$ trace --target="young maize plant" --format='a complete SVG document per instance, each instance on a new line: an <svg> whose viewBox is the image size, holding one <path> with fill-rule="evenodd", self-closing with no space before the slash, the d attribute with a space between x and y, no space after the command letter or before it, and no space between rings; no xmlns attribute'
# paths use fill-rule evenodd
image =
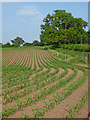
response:
<svg viewBox="0 0 90 120"><path fill-rule="evenodd" d="M30 117L26 115L22 112L22 117L20 118L27 119L25 118L30 118Z"/></svg>
<svg viewBox="0 0 90 120"><path fill-rule="evenodd" d="M75 107L74 105L72 108L68 105L65 105L69 107L69 110L65 109L65 110L69 112L69 115L67 116L68 120L71 118L75 118L74 117L76 111L78 113L80 109L85 103L88 97L88 91L86 91L86 92L82 98L79 104L78 102Z"/></svg>
<svg viewBox="0 0 90 120"><path fill-rule="evenodd" d="M34 118L36 118L36 110L34 109L32 109L33 115L34 113Z"/></svg>

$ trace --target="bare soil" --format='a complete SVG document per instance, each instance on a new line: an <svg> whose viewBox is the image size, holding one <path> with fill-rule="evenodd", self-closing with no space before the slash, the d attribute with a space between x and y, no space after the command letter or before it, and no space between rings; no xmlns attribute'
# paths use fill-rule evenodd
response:
<svg viewBox="0 0 90 120"><path fill-rule="evenodd" d="M87 89L88 84L88 80L86 80L86 82L76 90L69 96L67 98L61 102L62 103L56 106L56 107L52 109L52 111L45 113L47 114L43 117L48 118L52 118L50 117L55 118L66 118L67 115L68 117L68 112L66 111L65 110L67 104L71 107L76 105L79 100L80 102L80 98L84 95L82 94L85 93ZM85 111L85 115L87 112L88 111ZM84 116L83 114L82 119Z"/></svg>
<svg viewBox="0 0 90 120"><path fill-rule="evenodd" d="M88 116L88 99L87 101L84 105L79 111L78 114L76 111L75 116L74 118L87 118Z"/></svg>
<svg viewBox="0 0 90 120"><path fill-rule="evenodd" d="M49 98L51 98L53 96L53 94L57 93L57 92L59 92L59 91L63 91L65 87L66 88L68 85L60 89L60 90L55 91L55 93L53 93L51 95L47 96L46 100L42 100L37 102L37 104L32 104L31 106L28 106L28 107L24 108L24 111L23 111L25 114L30 115L32 117L33 116L32 109L34 109L41 106L43 106L44 104L43 102L47 101L46 102L49 102ZM15 112L15 114L9 116L10 118L17 116L19 117L20 116L21 117L22 114L22 111ZM82 72L79 74L78 75L82 74ZM36 93L37 93L37 90ZM18 112L20 112L18 113ZM51 116L53 116L51 115ZM79 76L78 76L79 77ZM70 85L70 84L69 84ZM48 117L47 118L48 118Z"/></svg>
<svg viewBox="0 0 90 120"><path fill-rule="evenodd" d="M42 117L47 118L64 118L62 117L66 118L67 117L69 113L65 110L67 108L69 111L69 108L66 107L67 104L71 107L75 106L80 100L82 96L83 96L86 91L88 87L88 79L86 79L85 83L77 89L73 91L74 92L70 95L64 100L59 104L57 106L55 103L55 107L50 111L48 109L48 112ZM32 103L31 105L26 107L27 108L23 108L23 111L16 111L14 114L9 116L8 118L17 118L15 117L21 118L22 116L22 112L25 114L31 116L29 117L33 117L33 114L32 109L34 109L38 107L42 107L46 104L43 103L46 101L48 103L50 98L54 99L53 98L53 95L56 95L56 93L63 94L65 87L66 89L69 85L78 80L78 78L82 77L85 74L82 71L77 69L77 71L78 71L76 76L69 82L65 86L58 90L57 90L49 95L48 94L45 100L44 100L42 99L36 102L36 104ZM49 60L44 58L45 54L49 55L50 56L48 52L44 50L31 50L31 53L29 54L30 58L30 63L28 63L29 59L24 61L24 58L21 63L23 66L26 63L26 65L30 66L31 62L32 59L32 65L31 69L35 68L34 67L34 58L35 56L35 60L37 68L36 70L39 70L40 69L37 63L36 56L36 52L37 54L37 58L39 63L43 68L44 69L39 72L38 73L39 74L47 70L48 70L46 66L47 66L46 63L47 63L52 66L52 64L49 64ZM82 118L86 117L88 113L87 109L88 103L86 103L86 105L82 108L81 108L79 116L77 112L75 115L75 118ZM35 94L40 92L40 90L36 90L36 92L33 87L33 91L29 94L27 94L23 97L19 98L20 101L25 101L26 99L26 97L33 97ZM73 74L73 70L72 70L68 68L68 73L62 78L60 79L62 80L68 77ZM16 102L14 101L10 103L5 104L9 107L13 107L11 106L16 105ZM57 76L64 72L64 69L60 68L59 67L59 72L54 76ZM45 86L46 88L56 84L59 81L56 81L52 83ZM33 78L37 73L33 72L34 73L30 76L29 80L32 80L32 76ZM52 67L51 66L51 71L48 73L52 73L56 70ZM50 55L57 59L62 61L64 61L56 57L52 54ZM10 64L13 64L13 61L11 60ZM42 91L45 88L41 88ZM18 92L25 90L23 89ZM3 105L3 109L5 106L6 105ZM38 55L39 57L40 55L40 60L39 59ZM18 64L18 60L16 63ZM17 59L19 60L22 58ZM44 60L42 60L43 57ZM17 57L17 52L16 55ZM33 58L32 56L33 53ZM6 59L5 57L4 59ZM41 62L39 61L41 60ZM7 61L6 63L8 63ZM42 58L41 57L42 55ZM26 62L27 61L27 64Z"/></svg>

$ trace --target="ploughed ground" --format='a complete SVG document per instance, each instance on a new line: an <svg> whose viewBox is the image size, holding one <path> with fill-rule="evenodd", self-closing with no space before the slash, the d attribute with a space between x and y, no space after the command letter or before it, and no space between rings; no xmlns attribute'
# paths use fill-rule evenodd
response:
<svg viewBox="0 0 90 120"><path fill-rule="evenodd" d="M50 111L48 110L43 117L46 118L65 118L67 117L69 113L65 110L67 104L71 107L75 106L80 100L82 96L83 96L86 91L88 87L88 77L85 81L85 83L83 83L80 87L73 91L71 95L70 95L59 104L57 106L55 103L55 107ZM48 94L45 100L40 100L35 103L37 104L32 103L31 105L24 108L23 111L20 110L15 112L13 115L9 115L8 119L9 118L21 118L22 116L22 112L25 114L31 116L29 117L33 117L33 114L32 109L34 109L38 107L43 107L44 105L44 101L49 102L49 99L54 97L52 96L59 92L61 93L59 94L62 94L64 89L66 88L75 81L79 80L77 79L81 77L82 77L84 73L80 70L77 69L77 76L76 74L75 78L62 88L58 90L56 90L53 94L52 92L49 96ZM36 57L36 53L40 56L41 62L40 61L38 57L38 60L39 64L43 67L43 71L42 69L38 74L42 74L40 73L47 71L47 68L42 64L46 65L47 64L45 62L46 62L49 63L47 59L46 61L44 62L42 59L40 55L40 52L45 53L47 52L42 50L32 50L33 54L32 58L31 56L32 64L31 71L34 67L34 56L35 58L36 65L37 69L35 70L39 70L40 69L37 62ZM81 108L79 114L77 113L75 113L75 118L86 118L88 115L88 102L87 102L84 107ZM36 91L32 90L34 91L29 94L26 94L26 95L18 99L21 101L23 101L27 98L26 97L32 96L33 97L35 93L37 93L41 91L39 90ZM68 69L68 73L62 78L60 79L62 80L68 77L73 74L73 69L72 71L69 67ZM13 101L9 103L6 103L7 106L10 107L16 104L15 101ZM57 76L64 72L64 69L60 68L59 67L59 72L56 74L54 75ZM34 73L30 76L29 80L32 81L32 79L37 73L36 73L32 72ZM46 87L52 86L53 85L57 83L57 81L54 82L45 86ZM55 69L51 67L51 69L49 73L47 74L55 72ZM9 60L9 64L13 64L13 59L11 63ZM19 93L21 91L25 90L23 89L19 91L17 92ZM46 59L43 56L42 56L44 60ZM5 106L6 105L3 105L3 109ZM25 65L29 65L28 63ZM25 62L24 59L23 61ZM41 90L43 89L42 87ZM52 64L48 64L50 65Z"/></svg>

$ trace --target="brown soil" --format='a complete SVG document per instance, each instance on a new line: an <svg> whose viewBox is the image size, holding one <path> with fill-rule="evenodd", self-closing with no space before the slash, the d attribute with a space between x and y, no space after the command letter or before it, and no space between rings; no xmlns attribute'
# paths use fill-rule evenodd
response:
<svg viewBox="0 0 90 120"><path fill-rule="evenodd" d="M88 67L88 65L86 64L74 63L73 64L85 67Z"/></svg>
<svg viewBox="0 0 90 120"><path fill-rule="evenodd" d="M14 57L11 51L11 54L10 53L7 53L5 55L3 55L4 53L2 54L2 60L3 60L3 62L5 61L5 66L8 66L13 63L16 58L18 54L16 52L14 53ZM6 61L5 60L6 59ZM3 52L3 51L2 51ZM6 57L5 57L6 56ZM13 59L12 59L13 58Z"/></svg>
<svg viewBox="0 0 90 120"><path fill-rule="evenodd" d="M28 67L29 60L29 56L28 55L28 59L26 64L25 67Z"/></svg>
<svg viewBox="0 0 90 120"><path fill-rule="evenodd" d="M42 64L43 62L46 67L46 64L42 59L43 58L44 59L43 57L41 53L40 56L40 58L42 62ZM42 58L41 58L41 55L42 57Z"/></svg>
<svg viewBox="0 0 90 120"><path fill-rule="evenodd" d="M62 60L62 59L55 56L54 56L52 52L50 52L50 55L55 58L61 61L68 61L66 60Z"/></svg>
<svg viewBox="0 0 90 120"><path fill-rule="evenodd" d="M31 59L30 57L30 62L28 64L27 68L29 68L31 64Z"/></svg>
<svg viewBox="0 0 90 120"><path fill-rule="evenodd" d="M88 81L85 82L85 83L76 90L69 96L64 100L61 102L62 103L56 106L54 107L56 108L51 109L53 110L49 112L49 110L44 117L47 118L52 118L50 117L55 118L66 118L67 115L68 117L68 113L69 112L65 111L67 103L70 107L77 105L75 104L79 103L77 102L81 100L80 99L83 95L83 93L85 93L87 89L88 83Z"/></svg>
<svg viewBox="0 0 90 120"><path fill-rule="evenodd" d="M15 102L10 103L12 104L8 103L7 106L9 107L16 104L15 103ZM44 101L48 101L48 98L52 97L53 95L54 94L47 96L47 99ZM42 104L43 106L43 101L40 101L36 104L39 105ZM36 105L32 104L33 105L29 107L32 108L30 107L35 106L33 107L34 109ZM36 93L40 92L38 91L40 90L36 91ZM32 96L34 96L34 93L32 93ZM63 90L61 87L60 91L62 89ZM24 99L23 100L25 100L25 96ZM50 86L49 84L48 86ZM20 99L22 100L22 98ZM58 91L58 90L57 89L57 91ZM39 103L40 103L41 104L39 104Z"/></svg>
<svg viewBox="0 0 90 120"><path fill-rule="evenodd" d="M78 104L78 102L83 95L87 89L88 83L86 79L86 82L76 90L69 96L58 105L55 105L55 108L54 108L50 111L47 112L44 117L47 118L62 118L67 116L68 114L67 110L66 112L65 110L66 106L65 105L67 104L71 106L71 107L76 105L77 102ZM32 109L34 109L38 107L42 107L44 104L43 102L47 101L48 103L49 99L49 98L53 97L53 94L54 96L57 92L61 92L59 93L62 94L64 89L64 88L68 87L72 82L77 80L77 78L83 75L83 72L79 70L78 71L78 72L75 78L65 86L59 90L56 90L54 94L53 92L50 96L49 94L45 100L41 100L39 101L35 104L30 104L32 105L25 108L24 109L23 113L26 113L24 114L31 116L29 117L33 117ZM42 50L32 50L33 54L33 56L36 52L37 51L38 55L40 55L40 57L41 61L45 64L43 65L46 65L42 59L41 58L41 54L42 56L43 58L43 53L47 52ZM24 101L26 98L27 97L33 97L35 93L41 92L39 91L41 90L37 90L36 92L34 91L28 95L25 96L19 99L20 101ZM15 118L18 117L19 119L22 115L22 111L16 111L15 114L9 116L9 118ZM71 75L73 72L73 70L69 69L68 70L67 76L66 74L63 78L60 79L64 79ZM5 104L9 107L10 107L17 104L14 101L10 103ZM60 68L59 72L55 75L57 76L63 72L65 71L61 68ZM45 86L46 87L48 87L52 85L56 84L57 81L55 82ZM34 67L34 55L33 57L33 64L31 69L35 68ZM51 71L51 73L55 71L54 67L53 69L52 67L50 73ZM44 66L44 69L38 73L40 74L40 72L47 70ZM40 62L39 58L38 60L40 64L41 65L43 66ZM32 78L34 74L34 77L35 75L34 73L32 76L29 77ZM47 60L44 61L48 62ZM59 59L56 57L55 57L55 58ZM41 91L43 89L42 87ZM37 62L36 65L37 67ZM4 104L3 107L4 109ZM41 51L41 53L39 52Z"/></svg>
<svg viewBox="0 0 90 120"><path fill-rule="evenodd" d="M35 60L37 68L38 71L39 67L37 63L36 54L35 55Z"/></svg>
<svg viewBox="0 0 90 120"><path fill-rule="evenodd" d="M47 70L44 66L43 69L43 70L39 72L38 73L39 74ZM34 77L37 73L34 74L32 74L29 79L29 80L33 79L31 78ZM42 66L43 66L40 61L38 57L39 64ZM39 69L38 63L37 65L37 60L36 62L36 65ZM42 60L42 62L43 62L43 61Z"/></svg>
<svg viewBox="0 0 90 120"><path fill-rule="evenodd" d="M65 71L63 70L65 69L60 68L59 67L59 72L54 76L58 76Z"/></svg>
<svg viewBox="0 0 90 120"><path fill-rule="evenodd" d="M19 53L16 57L15 61L14 59L15 62L13 63L12 61L12 64L17 65L18 65L19 61L20 62L19 66L22 65L24 59L22 54ZM24 57L25 57L25 56L24 55Z"/></svg>
<svg viewBox="0 0 90 120"><path fill-rule="evenodd" d="M28 94L30 95L27 94L23 97L19 98L20 101L23 101L27 98L25 97L29 97L32 96L32 98L35 94L40 92L40 90L38 90L35 92L33 88L32 93ZM13 102L5 104L8 106L9 107L10 107L16 104L14 100ZM53 83L52 83L48 85L45 86L46 88L55 84L57 83L55 82ZM71 74L68 72L69 73L65 76L67 77ZM64 79L65 79L65 77L61 78ZM43 90L43 88L40 89ZM24 89L20 90L23 91L23 90ZM3 107L5 106L4 104ZM17 101L17 100L16 99L16 101Z"/></svg>
<svg viewBox="0 0 90 120"><path fill-rule="evenodd" d="M17 62L16 61L16 65L18 65L19 60L22 60L23 61L20 61L20 65L19 66L23 65L22 66L25 64L24 58L25 59L25 56L20 59L20 57L19 58Z"/></svg>
<svg viewBox="0 0 90 120"><path fill-rule="evenodd" d="M78 73L77 71L77 74L74 79L69 82L69 83L59 90L56 91L59 92L60 90L60 94L61 93L65 92L63 90L69 86L69 85L78 80L78 78L82 77L84 73L80 70L77 69Z"/></svg>
<svg viewBox="0 0 90 120"><path fill-rule="evenodd" d="M14 59L15 61L16 56L14 56L12 60L12 56L11 59L8 60L10 61L9 64L6 66L8 66L13 63Z"/></svg>
<svg viewBox="0 0 90 120"><path fill-rule="evenodd" d="M54 76L57 76L61 74L61 72L64 72L64 69L60 68L59 67L59 72ZM50 68L53 69L49 72L52 73L56 70L54 68ZM50 60L46 58L46 54L43 56L48 60L46 61L50 62ZM49 63L49 65L53 66L52 65L52 64ZM49 53L48 56L50 56ZM44 58L44 60L45 60L45 59Z"/></svg>
<svg viewBox="0 0 90 120"><path fill-rule="evenodd" d="M88 116L88 99L84 106L80 109L78 113L76 111L75 116L74 118L87 118Z"/></svg>
<svg viewBox="0 0 90 120"><path fill-rule="evenodd" d="M60 68L59 67L59 72L54 76L57 76L64 72L64 69ZM47 70L46 68L43 68L43 70L37 73L39 74ZM37 74L32 74L29 79L30 80L32 80L32 76L33 77ZM18 91L17 92L17 93L21 93L19 92L24 91L24 87L23 89L21 89ZM7 89L2 89L2 92L5 92L3 91ZM17 91L14 92L12 93L16 93L15 92ZM50 72L51 72L51 71L50 70ZM53 71L52 70L52 72L53 72ZM27 86L27 88L28 88L28 87ZM13 88L12 87L12 89L13 89Z"/></svg>
<svg viewBox="0 0 90 120"><path fill-rule="evenodd" d="M47 70L44 66L43 69L43 70L39 72L38 73L39 74ZM31 78L34 77L37 73L34 74L32 74L29 79L29 80L33 79ZM18 93L19 93L25 89L22 89L17 92ZM42 65L39 60L38 58L39 63ZM4 91L6 89L1 90ZM7 84L6 83L6 85L7 85ZM13 88L12 87L12 89L13 89ZM15 90L15 92L16 92L16 91Z"/></svg>
<svg viewBox="0 0 90 120"><path fill-rule="evenodd" d="M52 73L56 70L53 68L51 68L51 71L48 73Z"/></svg>
<svg viewBox="0 0 90 120"><path fill-rule="evenodd" d="M31 71L34 67L34 54L33 52L33 56L31 60L32 60L32 64Z"/></svg>
<svg viewBox="0 0 90 120"><path fill-rule="evenodd" d="M64 69L60 68L58 69L60 69L59 72L54 76L57 76L64 72ZM24 88L18 91L17 91L17 95L18 94L23 91L24 91ZM44 68L42 71L38 72L38 74L48 69ZM56 83L52 83L51 85L55 84ZM14 92L12 93L14 94L16 91ZM36 75L34 74L33 74L34 76ZM35 87L35 86L36 85L32 86ZM34 91L34 89L31 90ZM46 86L47 87L50 85ZM29 88L28 86L27 89ZM51 71L50 70L50 72L51 72ZM68 73L68 75L69 75L69 74ZM32 76L32 75L31 74L31 76ZM63 78L64 78L64 77L63 76ZM26 89L26 88L25 87L25 89ZM8 96L7 95L7 97L8 97ZM9 103L8 102L8 104L9 104Z"/></svg>
<svg viewBox="0 0 90 120"><path fill-rule="evenodd" d="M21 89L18 91L17 92L18 95L21 91L25 91L23 90L30 87L26 87L22 89ZM42 71L38 72L38 74L39 74L47 70L45 67ZM32 80L32 76L33 77L37 74L32 74L29 79L30 80ZM7 89L3 89L2 92L5 92L3 91ZM14 93L17 91L13 92ZM23 85L24 85L24 84L23 83ZM14 85L14 87L15 87L15 86ZM17 87L17 86L16 85L16 87ZM13 88L12 87L12 89L13 89Z"/></svg>
<svg viewBox="0 0 90 120"><path fill-rule="evenodd" d="M23 58L23 62L22 66L24 66L26 63L27 59L28 59L28 55L27 54L24 56L27 56L25 59L25 57Z"/></svg>
<svg viewBox="0 0 90 120"><path fill-rule="evenodd" d="M39 58L40 54L39 52L37 56L39 64L42 66L43 66L40 61Z"/></svg>
<svg viewBox="0 0 90 120"><path fill-rule="evenodd" d="M46 100L38 101L37 104L32 104L32 105L25 108L24 109L24 113L31 116L32 117L33 116L32 109L34 109L38 107L43 106L45 104L42 102L47 101L48 103L49 99L50 98L54 95L52 94L48 96L47 96ZM14 115L11 115L8 117L12 118L10 117L15 117L16 116L21 117L22 113L23 112L19 111L17 113L16 111ZM64 87L61 89L54 92L57 93L57 92L62 90L62 92L65 87ZM53 115L51 115L50 118L53 118L51 116ZM79 75L80 75L80 74L79 73ZM64 102L64 104L65 104L65 103ZM47 118L48 118L48 117L47 116Z"/></svg>
<svg viewBox="0 0 90 120"><path fill-rule="evenodd" d="M59 67L59 72L54 76L57 76L64 72L64 69L60 68ZM52 73L56 70L54 68L50 68L53 69L49 72ZM44 52L44 56L47 60L48 61L50 62L50 60L46 58L46 54ZM52 65L52 64L49 63L49 65L53 66ZM48 54L47 52L48 56L51 56ZM45 59L44 58L44 60L45 60Z"/></svg>

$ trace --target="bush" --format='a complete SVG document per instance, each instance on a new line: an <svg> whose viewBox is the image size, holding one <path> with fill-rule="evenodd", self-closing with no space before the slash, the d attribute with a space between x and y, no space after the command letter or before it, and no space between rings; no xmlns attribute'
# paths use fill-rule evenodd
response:
<svg viewBox="0 0 90 120"><path fill-rule="evenodd" d="M2 48L6 48L11 47L10 43L8 41L7 43L2 45Z"/></svg>
<svg viewBox="0 0 90 120"><path fill-rule="evenodd" d="M20 47L20 45L18 44L12 44L12 47Z"/></svg>
<svg viewBox="0 0 90 120"><path fill-rule="evenodd" d="M66 49L68 48L68 45L67 44L63 44L62 43L61 48Z"/></svg>
<svg viewBox="0 0 90 120"><path fill-rule="evenodd" d="M46 50L50 49L47 47L42 48L45 50Z"/></svg>
<svg viewBox="0 0 90 120"><path fill-rule="evenodd" d="M85 51L83 52L87 51L85 52L90 52L90 46L83 44L62 44L58 47L65 49L73 50L78 51Z"/></svg>
<svg viewBox="0 0 90 120"><path fill-rule="evenodd" d="M55 47L53 46L48 47L51 49L55 49Z"/></svg>
<svg viewBox="0 0 90 120"><path fill-rule="evenodd" d="M26 43L22 46L32 46L32 43Z"/></svg>
<svg viewBox="0 0 90 120"><path fill-rule="evenodd" d="M39 41L38 40L34 40L33 43L34 46L39 46Z"/></svg>
<svg viewBox="0 0 90 120"><path fill-rule="evenodd" d="M71 45L69 45L68 48L69 50L73 50L73 44Z"/></svg>
<svg viewBox="0 0 90 120"><path fill-rule="evenodd" d="M2 45L2 48L8 47L5 45L6 44Z"/></svg>
<svg viewBox="0 0 90 120"><path fill-rule="evenodd" d="M40 46L44 46L44 43L43 42L39 42L38 46L39 45Z"/></svg>
<svg viewBox="0 0 90 120"><path fill-rule="evenodd" d="M52 45L49 46L50 49L54 49L55 51L56 48L60 48L60 46L56 44Z"/></svg>
<svg viewBox="0 0 90 120"><path fill-rule="evenodd" d="M86 52L90 52L90 46L89 44L86 48L85 52L86 50Z"/></svg>
<svg viewBox="0 0 90 120"><path fill-rule="evenodd" d="M83 45L78 46L80 47L79 50L82 51L83 51Z"/></svg>
<svg viewBox="0 0 90 120"><path fill-rule="evenodd" d="M77 44L76 44L73 50L80 51L80 46Z"/></svg>

